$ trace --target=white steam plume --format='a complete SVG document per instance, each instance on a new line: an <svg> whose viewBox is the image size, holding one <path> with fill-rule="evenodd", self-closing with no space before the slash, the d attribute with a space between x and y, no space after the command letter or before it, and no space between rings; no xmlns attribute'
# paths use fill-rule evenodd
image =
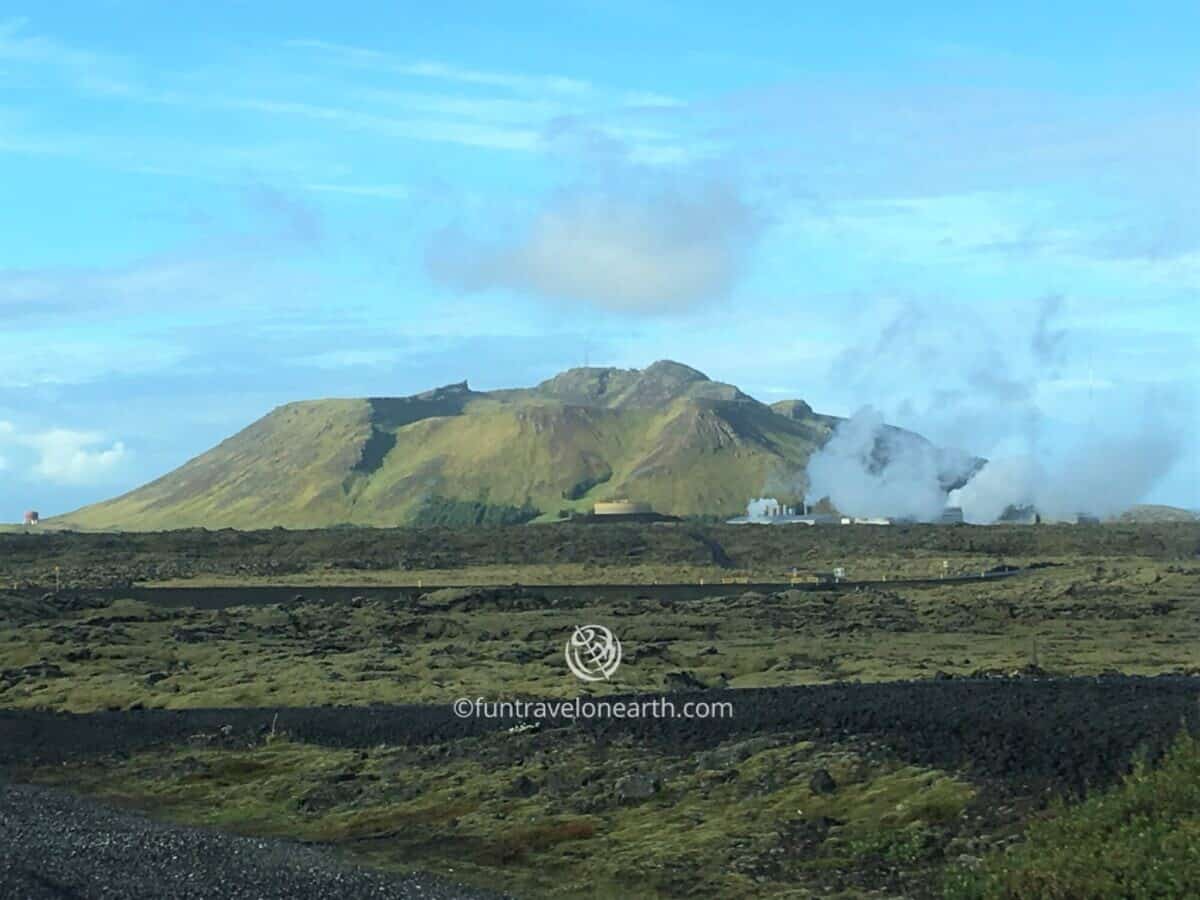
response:
<svg viewBox="0 0 1200 900"><path fill-rule="evenodd" d="M965 521L982 524L995 522L1009 506L1031 506L1048 520L1070 520L1079 513L1103 518L1118 514L1142 500L1158 479L1178 459L1183 448L1179 435L1166 428L1144 425L1138 434L1097 437L1085 444L1079 444L1060 456L1040 463L1029 455L1002 456L990 462L965 486L951 494L950 502L963 507Z"/></svg>
<svg viewBox="0 0 1200 900"><path fill-rule="evenodd" d="M884 427L880 413L867 409L840 425L828 444L809 461L809 500L826 496L845 514L933 517L943 501L962 507L967 522L993 523L1011 507L1033 507L1046 519L1070 519L1079 513L1105 518L1141 502L1183 456L1194 429L1196 397L1179 383L1154 384L1129 391L1115 377L1096 381L1090 369L1084 383L1076 363L1074 382L1069 376L1070 357L1080 355L1070 332L1057 324L1065 306L1064 298L1052 295L1032 305L1029 324L1001 331L966 307L906 307L877 337L843 353L832 375L860 395L890 403L891 412L938 442L967 446L991 460L946 499L941 491L954 485L955 468L920 438L898 439L898 431ZM1063 402L1045 407L1065 390L1079 398L1081 382L1092 412ZM1092 396L1095 389L1105 392L1098 409Z"/></svg>
<svg viewBox="0 0 1200 900"><path fill-rule="evenodd" d="M746 517L750 519L764 519L768 518L768 511L773 509L779 506L779 502L773 498L754 498L747 504Z"/></svg>
<svg viewBox="0 0 1200 900"><path fill-rule="evenodd" d="M810 458L807 469L809 502L813 504L826 496L840 512L852 516L884 516L929 521L938 519L946 505L947 485L961 480L971 469L972 461L964 455L939 450L917 435L885 426L881 412L871 407L864 407L851 418L840 423L830 440Z"/></svg>

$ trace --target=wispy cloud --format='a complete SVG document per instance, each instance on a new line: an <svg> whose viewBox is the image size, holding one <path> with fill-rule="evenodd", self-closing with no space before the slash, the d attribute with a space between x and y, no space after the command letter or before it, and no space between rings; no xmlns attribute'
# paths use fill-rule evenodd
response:
<svg viewBox="0 0 1200 900"><path fill-rule="evenodd" d="M24 392L58 386L74 386L159 374L183 363L191 354L177 342L164 338L93 332L87 335L69 335L47 327L31 327L0 335L0 381L7 390ZM24 394L27 405L30 395Z"/></svg>
<svg viewBox="0 0 1200 900"><path fill-rule="evenodd" d="M1075 184L1102 182L1122 189L1157 188L1196 176L1195 92L1125 97L1015 88L973 80L865 85L848 79L799 80L735 92L705 108L740 156L753 154L758 162L828 197L926 196L1035 187L1054 181Z"/></svg>
<svg viewBox="0 0 1200 900"><path fill-rule="evenodd" d="M396 200L404 200L411 197L413 191L405 184L343 184L321 183L307 183L302 186L306 190L321 193L334 193L366 197Z"/></svg>
<svg viewBox="0 0 1200 900"><path fill-rule="evenodd" d="M248 303L260 303L265 299L286 297L289 303L298 304L314 289L313 276L290 266L264 246L263 252L223 253L208 254L198 250L150 256L125 266L83 268L70 266L0 270L0 313L10 324L22 319L39 323L78 316L93 322L109 316L126 317L143 313L180 313L189 309L236 309Z"/></svg>
<svg viewBox="0 0 1200 900"><path fill-rule="evenodd" d="M224 184L246 180L249 175L282 180L324 180L343 176L348 170L347 165L330 161L330 154L312 141L255 141L251 138L241 144L220 141L186 140L174 136L107 134L82 129L77 131L40 128L31 124L13 124L0 137L0 153L83 161L116 171Z"/></svg>
<svg viewBox="0 0 1200 900"><path fill-rule="evenodd" d="M435 60L407 60L375 50L311 40L289 41L288 46L311 57L302 92L296 90L294 77L282 77L281 60L267 58L255 71L231 84L161 67L147 75L132 60L95 53L37 34L22 20L0 25L0 61L9 61L33 83L44 83L45 72L64 73L70 88L106 102L164 107L188 117L240 118L206 130L212 137L185 142L166 130L127 136L96 125L92 134L39 126L40 116L17 117L0 132L0 152L84 159L127 171L186 178L227 177L252 171L268 178L293 177L303 183L333 186L359 153L346 133L370 134L396 144L444 144L477 149L540 155L550 150L544 138L548 122L567 116L583 117L631 146L631 156L640 163L673 164L687 157L678 134L646 125L645 116L683 107L680 100L652 90L607 88L565 76L492 71ZM279 120L310 133L304 138L255 144L244 114ZM357 190L349 183L344 193L393 198L393 192ZM247 135L240 147L224 135ZM436 90L421 90L421 83L436 85Z"/></svg>
<svg viewBox="0 0 1200 900"><path fill-rule="evenodd" d="M345 99L368 105L382 112L392 110L443 117L471 119L501 123L520 124L542 121L571 107L557 98L498 96L492 93L485 96L456 94L448 91L428 93L390 88L372 88L353 88L345 91Z"/></svg>
<svg viewBox="0 0 1200 900"><path fill-rule="evenodd" d="M585 80L556 75L533 75L488 71L454 65L438 61L417 61L407 60L377 50L310 39L287 40L286 45L294 48L316 51L331 60L345 64L363 66L404 76L497 88L526 93L543 93L577 95L593 90L593 85Z"/></svg>
<svg viewBox="0 0 1200 900"><path fill-rule="evenodd" d="M0 22L0 62L6 62L52 68L66 74L76 86L93 94L121 95L131 89L127 79L131 68L126 60L77 48L44 36L30 33L28 19L20 18Z"/></svg>
<svg viewBox="0 0 1200 900"><path fill-rule="evenodd" d="M538 135L536 131L449 120L433 120L387 116L340 107L317 105L308 103L247 98L231 98L213 101L224 108L300 117L358 130L369 131L407 140L443 142L490 149L517 150L529 151L538 149Z"/></svg>
<svg viewBox="0 0 1200 900"><path fill-rule="evenodd" d="M40 322L83 316L102 320L106 317L181 310L194 307L232 308L275 291L295 302L313 287L312 277L289 266L300 252L309 250L323 239L323 223L319 217L295 195L259 182L242 186L237 195L254 218L254 229L227 232L171 251L152 254L125 265L83 267L70 265L0 269L0 314L8 321Z"/></svg>

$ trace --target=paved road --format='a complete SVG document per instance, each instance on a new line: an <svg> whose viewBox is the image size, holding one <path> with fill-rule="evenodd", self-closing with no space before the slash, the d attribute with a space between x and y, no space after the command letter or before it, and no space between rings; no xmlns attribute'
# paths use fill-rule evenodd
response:
<svg viewBox="0 0 1200 900"><path fill-rule="evenodd" d="M164 898L235 898L239 900L325 900L329 898L363 898L369 900L496 900L499 895L461 887L427 875L393 876L346 864L323 850L284 841L244 838L213 831L164 824L50 788L4 784L0 773L0 897L4 900L49 900L100 898L111 900L160 900Z"/></svg>
<svg viewBox="0 0 1200 900"><path fill-rule="evenodd" d="M858 588L943 587L947 585L1001 580L1029 573L1031 569L1012 569L946 577L896 578L888 580L851 580L820 584L803 581L678 583L648 584L595 584L418 586L414 585L364 586L313 585L307 586L163 587L134 586L80 592L88 595L97 594L114 599L131 598L166 608L223 609L239 606L254 606L290 603L301 597L314 601L346 602L356 597L411 603L426 593L439 590L502 590L519 587L520 593L560 601L566 599L590 602L611 602L643 597L672 602L698 601L717 596L754 592L768 594L792 590L809 591L852 591ZM45 589L35 588L22 593L41 596Z"/></svg>

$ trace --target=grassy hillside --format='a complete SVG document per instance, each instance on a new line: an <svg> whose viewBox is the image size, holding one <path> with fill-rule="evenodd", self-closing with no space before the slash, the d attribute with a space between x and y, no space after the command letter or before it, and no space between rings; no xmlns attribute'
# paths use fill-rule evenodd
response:
<svg viewBox="0 0 1200 900"><path fill-rule="evenodd" d="M598 500L628 496L673 514L736 514L769 483L797 485L810 454L828 438L838 419L816 414L800 400L769 407L680 363L658 362L644 370L573 369L530 389L475 393L463 382L412 397L305 401L285 405L175 471L121 497L78 510L54 522L80 528L152 530L185 527L318 527L342 524L381 526L418 523L509 522L587 510Z"/></svg>

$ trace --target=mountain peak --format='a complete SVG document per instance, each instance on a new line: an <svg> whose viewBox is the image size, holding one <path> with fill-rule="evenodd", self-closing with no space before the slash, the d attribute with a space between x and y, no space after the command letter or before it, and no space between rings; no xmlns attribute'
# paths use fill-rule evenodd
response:
<svg viewBox="0 0 1200 900"><path fill-rule="evenodd" d="M643 369L624 369L613 367L580 367L569 369L539 384L534 390L537 394L575 405L602 406L611 408L657 406L665 405L692 391L695 386L714 384L705 374L684 364L669 360L660 360Z"/></svg>
<svg viewBox="0 0 1200 900"><path fill-rule="evenodd" d="M707 375L691 367L673 360L663 359L653 363L642 372L643 378L650 378L668 380L692 382L699 381L710 381Z"/></svg>
<svg viewBox="0 0 1200 900"><path fill-rule="evenodd" d="M427 391L414 395L416 399L427 400L465 395L471 393L467 379L462 381L437 387Z"/></svg>
<svg viewBox="0 0 1200 900"><path fill-rule="evenodd" d="M812 417L814 413L810 405L803 400L799 399L791 399L787 400L779 401L771 404L771 409L777 413L791 419L804 420Z"/></svg>

